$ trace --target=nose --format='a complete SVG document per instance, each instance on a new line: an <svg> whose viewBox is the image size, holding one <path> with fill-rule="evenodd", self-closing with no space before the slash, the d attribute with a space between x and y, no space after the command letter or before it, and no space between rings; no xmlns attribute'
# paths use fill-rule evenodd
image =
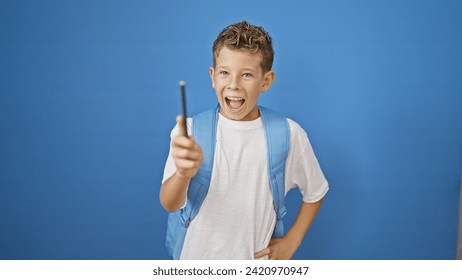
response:
<svg viewBox="0 0 462 280"><path fill-rule="evenodd" d="M230 79L229 81L228 88L230 90L234 90L236 91L240 89L239 82L239 77L237 75L233 75Z"/></svg>

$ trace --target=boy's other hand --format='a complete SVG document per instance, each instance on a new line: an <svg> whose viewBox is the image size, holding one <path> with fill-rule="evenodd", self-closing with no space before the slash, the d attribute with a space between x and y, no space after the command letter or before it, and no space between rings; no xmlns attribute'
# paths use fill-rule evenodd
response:
<svg viewBox="0 0 462 280"><path fill-rule="evenodd" d="M267 256L269 260L290 260L295 252L298 248L296 244L290 239L286 237L282 237L284 238L279 238L271 239L270 243L267 248L255 253L255 259L258 259Z"/></svg>
<svg viewBox="0 0 462 280"><path fill-rule="evenodd" d="M177 116L177 120L179 132L177 136L173 137L171 147L172 145L172 155L179 175L189 179L193 177L197 172L203 160L203 153L201 147L197 144L192 136L187 137L184 129L184 125L185 119L181 116Z"/></svg>

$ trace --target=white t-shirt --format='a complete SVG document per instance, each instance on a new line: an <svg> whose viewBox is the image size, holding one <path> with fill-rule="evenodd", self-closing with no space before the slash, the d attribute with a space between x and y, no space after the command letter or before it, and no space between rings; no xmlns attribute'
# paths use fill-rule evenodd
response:
<svg viewBox="0 0 462 280"><path fill-rule="evenodd" d="M219 115L214 164L210 186L206 197L195 219L190 223L185 239L180 259L254 259L254 254L268 246L276 223L276 218L271 191L268 179L266 142L264 128L261 118L251 121L234 121ZM315 202L321 199L328 191L328 184L323 174L304 130L295 122L288 119L290 130L290 151L286 162L285 183L286 194L291 188L298 186L302 194L304 202ZM165 166L163 182L171 176L177 170L170 153ZM172 136L177 134L177 126L172 132ZM191 128L191 119L188 119L188 127ZM285 225L286 229L291 225Z"/></svg>

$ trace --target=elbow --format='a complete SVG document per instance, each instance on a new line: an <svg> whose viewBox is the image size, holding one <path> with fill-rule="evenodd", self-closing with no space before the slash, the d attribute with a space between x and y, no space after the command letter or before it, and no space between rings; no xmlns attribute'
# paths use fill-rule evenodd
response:
<svg viewBox="0 0 462 280"><path fill-rule="evenodd" d="M169 203L163 200L161 196L160 202L162 206L167 212L172 213L177 211L182 207L180 206L174 205L173 203Z"/></svg>
<svg viewBox="0 0 462 280"><path fill-rule="evenodd" d="M167 212L172 213L177 211L181 208L177 207L174 207L170 205L166 205L161 203L162 206Z"/></svg>

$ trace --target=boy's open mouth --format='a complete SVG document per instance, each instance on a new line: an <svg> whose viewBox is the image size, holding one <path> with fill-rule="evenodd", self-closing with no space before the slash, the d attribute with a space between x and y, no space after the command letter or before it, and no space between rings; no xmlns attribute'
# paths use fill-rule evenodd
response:
<svg viewBox="0 0 462 280"><path fill-rule="evenodd" d="M243 105L245 101L245 99L238 97L225 97L225 100L229 108L233 110L237 110L241 108Z"/></svg>

